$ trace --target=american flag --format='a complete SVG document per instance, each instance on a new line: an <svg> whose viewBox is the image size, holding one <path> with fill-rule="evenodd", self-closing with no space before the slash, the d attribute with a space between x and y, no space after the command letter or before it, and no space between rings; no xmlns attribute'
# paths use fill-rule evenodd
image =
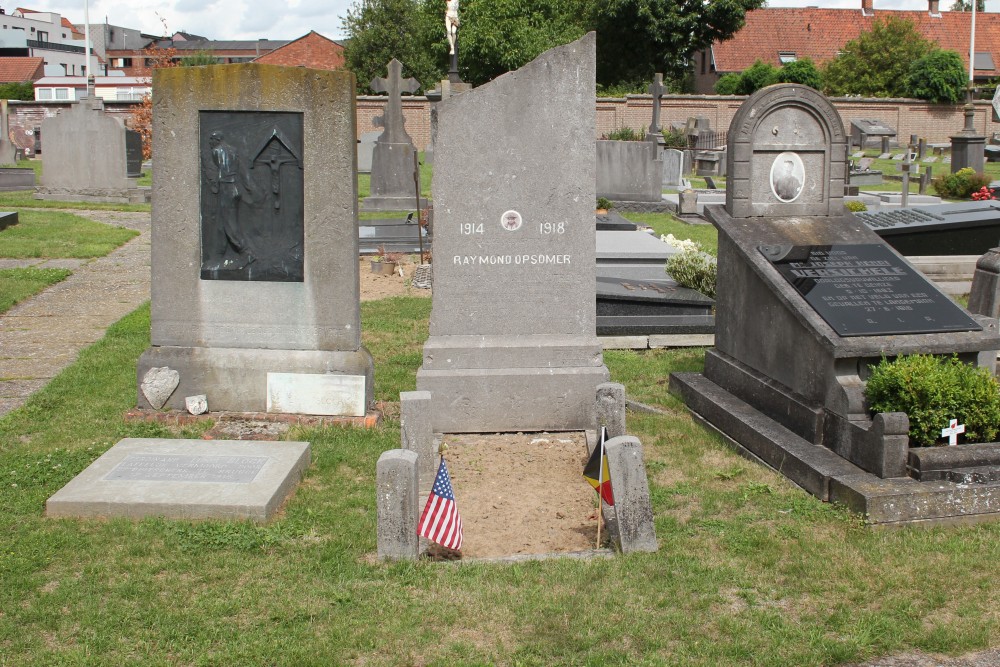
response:
<svg viewBox="0 0 1000 667"><path fill-rule="evenodd" d="M444 458L442 457L435 481L418 524L418 535L429 539L447 548L457 550L461 548L463 537L462 522L457 507L452 486Z"/></svg>

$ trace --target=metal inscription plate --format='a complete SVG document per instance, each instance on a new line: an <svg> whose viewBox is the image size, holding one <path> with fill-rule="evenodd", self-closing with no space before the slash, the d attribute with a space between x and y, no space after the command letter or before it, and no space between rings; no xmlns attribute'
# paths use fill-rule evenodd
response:
<svg viewBox="0 0 1000 667"><path fill-rule="evenodd" d="M160 481L226 483L240 483L244 484L252 482L268 460L267 456L204 456L182 455L146 455L130 454L102 479L109 481Z"/></svg>
<svg viewBox="0 0 1000 667"><path fill-rule="evenodd" d="M931 333L981 330L980 326L966 313L922 276L904 263L883 244L859 244L854 245L796 246L759 246L760 251L823 319L841 336L862 336Z"/></svg>
<svg viewBox="0 0 1000 667"><path fill-rule="evenodd" d="M301 113L281 112L233 112L201 111L200 116L202 279L290 282L302 282L304 245L303 118Z"/></svg>

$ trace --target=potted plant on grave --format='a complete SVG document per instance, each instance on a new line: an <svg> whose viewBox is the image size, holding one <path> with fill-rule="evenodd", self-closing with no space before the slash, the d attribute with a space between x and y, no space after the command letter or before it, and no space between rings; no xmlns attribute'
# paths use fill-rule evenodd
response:
<svg viewBox="0 0 1000 667"><path fill-rule="evenodd" d="M613 206L613 202L608 199L604 197L598 197L596 201L596 205L595 212L598 215L606 215Z"/></svg>
<svg viewBox="0 0 1000 667"><path fill-rule="evenodd" d="M404 257L404 253L396 252L387 252L384 246L378 246L378 255L371 258L370 267L372 273L383 275L392 275L397 273L399 264Z"/></svg>

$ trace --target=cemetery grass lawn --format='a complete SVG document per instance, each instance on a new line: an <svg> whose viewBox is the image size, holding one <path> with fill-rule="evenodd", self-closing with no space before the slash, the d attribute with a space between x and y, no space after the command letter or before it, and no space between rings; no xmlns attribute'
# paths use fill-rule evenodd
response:
<svg viewBox="0 0 1000 667"><path fill-rule="evenodd" d="M0 271L0 315L18 303L50 286L63 280L71 275L71 271L65 269L43 268L29 268L4 269Z"/></svg>
<svg viewBox="0 0 1000 667"><path fill-rule="evenodd" d="M629 427L643 442L660 547L658 553L585 561L554 560L505 565L376 562L374 468L380 452L399 446L398 420L368 431L350 428L299 429L288 437L312 441L312 465L286 509L270 524L141 520L52 520L42 517L44 501L122 436L175 436L161 426L124 423L120 415L135 403L135 359L149 344L149 306L128 315L23 407L0 421L0 664L519 664L628 664L796 666L841 664L909 650L958 653L1000 644L1000 596L992 564L1000 560L1000 524L948 528L872 531L856 515L816 500L770 470L737 456L665 392L668 371L701 367L699 350L606 353L613 379L626 383L630 396L666 409L667 415L630 414ZM414 386L430 301L418 297L363 303L364 340L376 359L377 393L385 401Z"/></svg>
<svg viewBox="0 0 1000 667"><path fill-rule="evenodd" d="M657 236L671 234L679 240L691 239L700 243L706 252L716 256L718 246L717 231L712 224L689 224L668 213L637 213L629 212L622 214L628 220L652 227Z"/></svg>
<svg viewBox="0 0 1000 667"><path fill-rule="evenodd" d="M95 222L70 213L53 211L41 211L21 210L19 214L19 223L0 231L0 257L9 258L87 258L102 257L139 234L136 231Z"/></svg>
<svg viewBox="0 0 1000 667"><path fill-rule="evenodd" d="M0 208L6 209L10 208L47 209L51 208L64 209L97 210L109 210L131 212L151 212L151 204L124 204L93 202L77 202L46 200L39 200L34 198L34 192L29 190L0 192Z"/></svg>

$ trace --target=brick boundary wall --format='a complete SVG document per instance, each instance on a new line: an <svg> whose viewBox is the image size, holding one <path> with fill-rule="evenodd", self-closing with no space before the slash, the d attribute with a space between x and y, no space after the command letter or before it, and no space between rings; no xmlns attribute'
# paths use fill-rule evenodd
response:
<svg viewBox="0 0 1000 667"><path fill-rule="evenodd" d="M964 112L961 105L938 105L910 99L830 98L841 115L848 133L852 119L877 119L897 129L897 141L906 142L912 133L922 137L931 143L945 143L964 127ZM661 127L670 127L671 123L684 123L691 115L708 117L713 131L725 131L745 97L739 96L669 95L661 98ZM624 98L600 98L596 100L597 138L615 129L626 127L637 129L649 127L652 110L652 98L648 95L631 95ZM420 151L430 142L430 104L424 96L404 96L402 102L406 130ZM10 106L10 124L30 129L71 102L11 101ZM358 135L380 129L373 121L384 112L385 96L359 96L357 100ZM975 103L975 128L988 138L1000 130L1000 122L993 121L991 101L978 99ZM105 102L105 108L108 113L127 116L136 102ZM491 128L482 128L487 137Z"/></svg>

